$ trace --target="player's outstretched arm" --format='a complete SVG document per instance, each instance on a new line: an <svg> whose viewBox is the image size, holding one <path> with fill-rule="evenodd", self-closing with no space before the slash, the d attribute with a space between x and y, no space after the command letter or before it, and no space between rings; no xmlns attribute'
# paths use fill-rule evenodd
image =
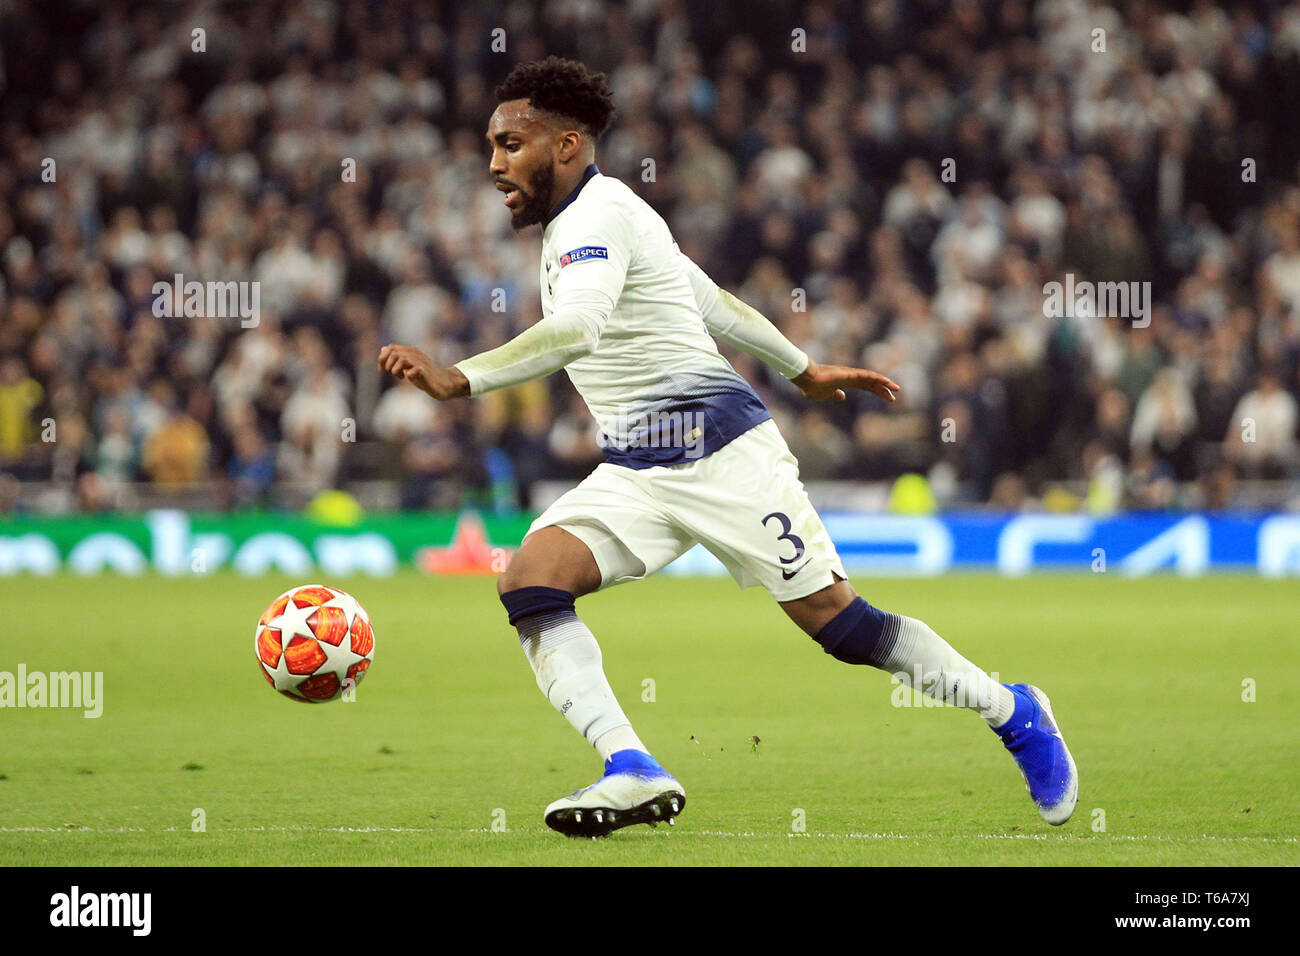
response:
<svg viewBox="0 0 1300 956"><path fill-rule="evenodd" d="M440 401L458 397L464 397L470 395L470 382L457 367L440 367L420 350L411 346L389 344L380 350L378 364L380 369L411 382L432 397Z"/></svg>
<svg viewBox="0 0 1300 956"><path fill-rule="evenodd" d="M380 351L379 368L410 381L437 400L476 395L545 377L594 350L613 304L605 295L581 292L569 297L572 302L549 318L543 319L501 346L473 356L450 367L440 367L415 347L389 344Z"/></svg>
<svg viewBox="0 0 1300 956"><path fill-rule="evenodd" d="M679 250L695 293L697 303L710 333L724 342L758 358L791 380L808 399L842 401L846 398L845 389L854 388L868 391L892 402L901 387L885 376L873 371L848 367L819 365L794 345L762 314L717 285L692 260Z"/></svg>
<svg viewBox="0 0 1300 956"><path fill-rule="evenodd" d="M678 250L691 283L695 298L709 333L719 340L751 355L775 369L788 379L793 379L810 366L810 358L783 335L764 315L721 288L685 254Z"/></svg>
<svg viewBox="0 0 1300 956"><path fill-rule="evenodd" d="M811 361L806 370L790 380L803 391L805 398L816 400L844 401L846 397L846 389L852 388L867 391L891 402L896 401L896 394L902 388L886 376L873 371L850 367L820 365Z"/></svg>

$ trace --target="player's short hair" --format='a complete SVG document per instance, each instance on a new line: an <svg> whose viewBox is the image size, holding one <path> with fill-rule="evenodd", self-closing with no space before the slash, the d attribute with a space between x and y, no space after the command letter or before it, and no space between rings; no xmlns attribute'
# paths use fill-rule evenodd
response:
<svg viewBox="0 0 1300 956"><path fill-rule="evenodd" d="M615 114L612 93L604 73L590 71L581 62L550 56L544 59L517 64L495 91L496 100L500 102L527 98L536 107L577 123L596 140L609 128Z"/></svg>

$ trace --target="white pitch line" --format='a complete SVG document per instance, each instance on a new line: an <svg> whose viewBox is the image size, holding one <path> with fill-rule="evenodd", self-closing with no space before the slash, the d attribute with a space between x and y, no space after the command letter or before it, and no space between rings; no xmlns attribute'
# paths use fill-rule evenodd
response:
<svg viewBox="0 0 1300 956"><path fill-rule="evenodd" d="M374 827L316 827L294 826L259 826L255 827L224 827L214 828L213 832L293 832L376 833L383 832L406 833L429 833L446 831L433 828ZM55 827L34 827L0 827L0 833L40 832L45 833L158 833L191 832L191 827L169 827L153 829L134 827L102 828L79 826Z"/></svg>
<svg viewBox="0 0 1300 956"><path fill-rule="evenodd" d="M1197 836L1106 834L1088 835L1039 833L908 834L893 832L804 833L773 833L690 830L682 828L663 832L677 838L688 836L733 839L798 839L936 841L972 840L1021 840L1071 842L1159 842L1182 843L1208 841L1231 842L1255 842L1269 844L1300 844L1300 838L1280 838L1260 836L1224 836L1204 834ZM272 825L249 827L213 827L212 833L273 832L333 833L465 833L482 834L498 832L527 834L551 832L540 828L514 828L504 831L494 831L489 828L472 828L463 830L407 827L321 827ZM0 827L0 833L168 833L191 832L190 827L171 827L152 829L133 827L101 828L80 826L58 827Z"/></svg>
<svg viewBox="0 0 1300 956"><path fill-rule="evenodd" d="M781 838L796 839L810 838L856 840L927 840L946 841L966 839L1059 841L1064 842L1148 841L1165 842L1195 842L1204 841L1283 843L1288 844L1300 842L1300 838L1280 838L1257 836L1221 836L1204 834L1195 836L1100 834L1089 836L1070 834L923 834L883 833L772 833L678 830L673 836L696 836L730 838L777 839Z"/></svg>

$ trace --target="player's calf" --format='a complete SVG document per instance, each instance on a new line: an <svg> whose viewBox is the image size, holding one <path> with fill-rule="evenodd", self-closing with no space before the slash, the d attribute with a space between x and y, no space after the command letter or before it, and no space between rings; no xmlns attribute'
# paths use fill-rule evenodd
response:
<svg viewBox="0 0 1300 956"><path fill-rule="evenodd" d="M1013 694L954 649L923 621L875 608L855 593L846 581L838 581L833 585L803 599L781 604L790 617L812 635L828 654L846 663L872 666L889 672L906 685L949 704L976 710L994 727L1006 722L1015 706Z"/></svg>
<svg viewBox="0 0 1300 956"><path fill-rule="evenodd" d="M511 624L517 628L521 645L533 668L539 688L557 710L606 758L617 750L629 748L645 750L617 701L603 672L601 650L594 636L575 611L573 593L551 587L531 586L507 590L501 597Z"/></svg>

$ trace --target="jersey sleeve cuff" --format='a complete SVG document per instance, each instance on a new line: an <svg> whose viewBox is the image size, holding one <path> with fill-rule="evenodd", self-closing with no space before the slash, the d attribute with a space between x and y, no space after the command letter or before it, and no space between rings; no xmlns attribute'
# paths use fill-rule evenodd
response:
<svg viewBox="0 0 1300 956"><path fill-rule="evenodd" d="M479 374L472 367L467 367L468 362L454 364L453 367L460 371L465 377L469 384L469 396L473 397L482 393L482 380Z"/></svg>
<svg viewBox="0 0 1300 956"><path fill-rule="evenodd" d="M807 354L800 351L797 359L793 361L782 370L782 374L788 379L796 378L808 369L811 363L810 357Z"/></svg>

